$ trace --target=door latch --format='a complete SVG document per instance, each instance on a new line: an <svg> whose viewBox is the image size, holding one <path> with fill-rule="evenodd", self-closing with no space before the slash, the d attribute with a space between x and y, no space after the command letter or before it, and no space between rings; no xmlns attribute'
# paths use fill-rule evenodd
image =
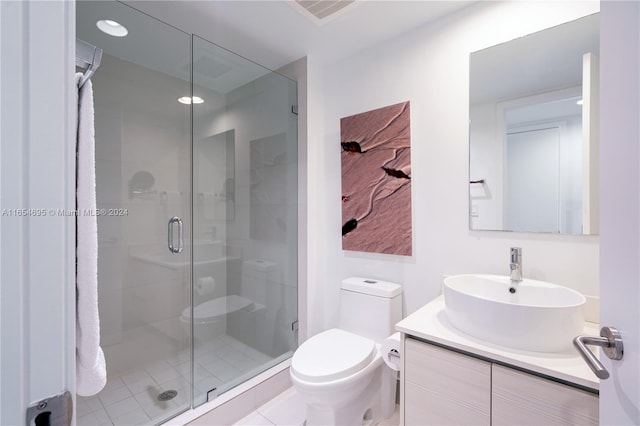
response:
<svg viewBox="0 0 640 426"><path fill-rule="evenodd" d="M595 355L588 349L586 345L593 345L602 347L604 354L612 360L622 360L624 351L623 342L619 331L614 327L602 327L600 331L600 337L586 336L576 336L573 341L574 345L587 364L598 378L603 379L609 378L609 373Z"/></svg>
<svg viewBox="0 0 640 426"><path fill-rule="evenodd" d="M28 407L26 415L26 426L70 426L73 413L73 400L70 392L67 391L62 394L44 399Z"/></svg>

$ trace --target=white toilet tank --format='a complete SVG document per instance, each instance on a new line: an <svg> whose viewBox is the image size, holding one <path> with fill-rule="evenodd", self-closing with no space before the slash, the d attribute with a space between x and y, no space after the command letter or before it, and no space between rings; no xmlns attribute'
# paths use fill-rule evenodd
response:
<svg viewBox="0 0 640 426"><path fill-rule="evenodd" d="M402 288L399 284L360 277L351 277L342 281L340 304L339 328L371 339L380 343L395 331L395 324L402 319Z"/></svg>
<svg viewBox="0 0 640 426"><path fill-rule="evenodd" d="M242 263L241 288L240 295L262 305L272 306L279 301L279 294L278 289L281 285L279 277L279 268L277 264L266 260L258 259L247 260Z"/></svg>

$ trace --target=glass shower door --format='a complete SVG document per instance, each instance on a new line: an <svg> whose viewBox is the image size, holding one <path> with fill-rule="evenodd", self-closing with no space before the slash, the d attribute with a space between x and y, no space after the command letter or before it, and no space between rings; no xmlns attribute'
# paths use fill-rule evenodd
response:
<svg viewBox="0 0 640 426"><path fill-rule="evenodd" d="M191 404L191 341L190 332L191 280L191 253L189 236L191 232L191 106L179 102L179 98L190 95L191 37L120 2L77 2L77 37L103 49L102 65L92 79L95 105L96 183L98 208L106 214L98 217L98 276L101 343L106 358L107 386L93 398L78 398L77 421L79 425L116 424L155 424L189 408ZM129 34L121 38L112 37L97 30L96 22L103 19L116 21L128 28ZM172 237L173 253L168 247Z"/></svg>
<svg viewBox="0 0 640 426"><path fill-rule="evenodd" d="M297 345L297 150L296 83L200 38L186 34L118 1L76 2L77 37L104 50L101 66L93 78L95 108L97 207L108 213L98 218L99 250L98 286L102 344L107 364L107 386L97 396L77 399L77 424L156 424L216 396L291 356ZM115 20L129 29L126 37L112 37L97 30L97 20Z"/></svg>
<svg viewBox="0 0 640 426"><path fill-rule="evenodd" d="M193 199L194 365L194 406L205 402L291 356L297 345L297 117L293 112L297 97L297 86L295 82L205 40L193 36Z"/></svg>

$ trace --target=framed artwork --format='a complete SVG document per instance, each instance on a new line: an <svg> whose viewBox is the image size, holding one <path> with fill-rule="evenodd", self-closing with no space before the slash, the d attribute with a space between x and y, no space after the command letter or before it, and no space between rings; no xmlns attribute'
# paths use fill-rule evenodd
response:
<svg viewBox="0 0 640 426"><path fill-rule="evenodd" d="M411 186L410 119L410 101L401 103L346 117L340 119L341 137L342 211L342 249L347 250L410 256L412 252Z"/></svg>

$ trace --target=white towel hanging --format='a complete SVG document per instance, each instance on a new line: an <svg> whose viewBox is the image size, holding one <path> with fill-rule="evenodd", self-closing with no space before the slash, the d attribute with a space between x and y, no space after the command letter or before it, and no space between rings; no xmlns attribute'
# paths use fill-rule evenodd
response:
<svg viewBox="0 0 640 426"><path fill-rule="evenodd" d="M104 355L100 345L100 328L98 308L97 266L98 244L96 215L90 214L77 215L76 280L76 391L78 395L89 396L97 394L106 385L106 365ZM78 92L77 173L77 189L76 193L77 211L82 212L96 212L95 167L94 114L92 83L88 79ZM75 81L79 84L83 74L77 73Z"/></svg>

